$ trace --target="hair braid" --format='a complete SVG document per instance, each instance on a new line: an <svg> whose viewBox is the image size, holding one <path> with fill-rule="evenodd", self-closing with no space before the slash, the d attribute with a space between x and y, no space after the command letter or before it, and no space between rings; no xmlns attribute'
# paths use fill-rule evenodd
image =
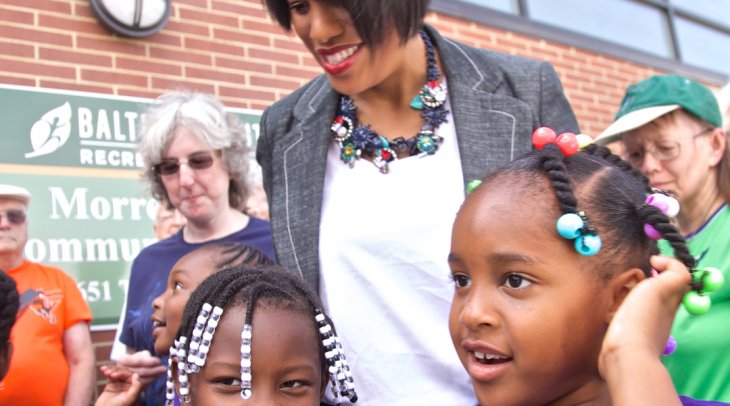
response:
<svg viewBox="0 0 730 406"><path fill-rule="evenodd" d="M558 200L561 212L566 213L577 213L577 203L566 167L563 161L564 156L556 144L548 144L543 148L543 153L539 158L539 164L547 174L550 180Z"/></svg>
<svg viewBox="0 0 730 406"><path fill-rule="evenodd" d="M225 243L220 245L221 257L216 264L217 267L221 269L228 268L236 264L244 263L253 264L259 264L264 265L273 264L275 263L260 250L251 246L235 243Z"/></svg>
<svg viewBox="0 0 730 406"><path fill-rule="evenodd" d="M583 151L590 155L599 157L625 172L641 182L648 191L650 189L649 180L643 173L628 162L612 152L609 148L595 144L590 144L584 148Z"/></svg>
<svg viewBox="0 0 730 406"><path fill-rule="evenodd" d="M9 340L11 329L16 319L16 315L19 307L19 295L17 290L15 281L8 275L0 269L0 350L4 350L6 344Z"/></svg>
<svg viewBox="0 0 730 406"><path fill-rule="evenodd" d="M685 239L681 236L676 228L671 224L669 219L659 208L649 205L644 205L639 208L638 213L642 223L651 225L661 233L662 237L670 244L674 251L674 256L678 259L691 271L697 263L694 258L689 252Z"/></svg>
<svg viewBox="0 0 730 406"><path fill-rule="evenodd" d="M234 280L236 275L230 272L219 271L211 275L202 282L195 290L186 303L185 309L176 338L186 337L190 337L198 314L193 314L187 309L201 309L204 303L209 302L218 295L218 286L226 286Z"/></svg>
<svg viewBox="0 0 730 406"><path fill-rule="evenodd" d="M277 299L289 302L295 302L302 299L297 299L295 295L290 290L281 288L280 286L272 284L270 281L260 280L258 283L252 286L249 295L247 302L247 310L245 318L245 322L248 324L252 324L253 313L256 305L262 296L266 299L277 298Z"/></svg>
<svg viewBox="0 0 730 406"><path fill-rule="evenodd" d="M697 263L694 258L689 252L685 240L671 223L670 219L659 209L650 205L641 205L638 209L638 215L642 224L648 224L654 227L673 248L675 257L678 259L691 271ZM583 149L590 155L599 157L610 163L640 181L647 193L651 193L651 189L648 178L632 165L611 152L607 147L592 144Z"/></svg>

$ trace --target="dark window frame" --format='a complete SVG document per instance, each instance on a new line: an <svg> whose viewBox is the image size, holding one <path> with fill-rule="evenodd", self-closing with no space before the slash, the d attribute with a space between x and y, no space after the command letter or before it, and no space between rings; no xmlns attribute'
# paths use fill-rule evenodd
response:
<svg viewBox="0 0 730 406"><path fill-rule="evenodd" d="M674 26L674 17L681 17L730 35L730 28L705 19L687 10L673 6L665 0L635 0L635 1L656 7L667 14L671 37L670 41L676 56L675 58L665 58L623 46L619 44L592 37L529 19L529 11L524 0L518 0L520 15L509 14L483 6L458 0L431 0L431 11L449 15L493 27L511 31L545 40L579 48L617 58L634 62L672 73L683 75L722 86L730 80L730 75L685 63L678 59L681 55Z"/></svg>

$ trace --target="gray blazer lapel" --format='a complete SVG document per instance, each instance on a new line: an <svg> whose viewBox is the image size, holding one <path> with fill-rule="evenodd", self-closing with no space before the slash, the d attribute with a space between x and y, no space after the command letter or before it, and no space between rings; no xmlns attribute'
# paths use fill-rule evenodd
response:
<svg viewBox="0 0 730 406"><path fill-rule="evenodd" d="M485 65L483 61L477 62L459 45L442 37L433 30L429 30L439 50L449 89L449 96L457 134L465 184L472 179L481 179L489 169L513 159L526 152L516 138L518 134L531 131L534 118L528 105L508 94L500 94L504 79L500 72Z"/></svg>
<svg viewBox="0 0 730 406"><path fill-rule="evenodd" d="M286 233L289 237L289 249L278 254L290 257L282 263L295 263L299 274L304 278L311 287L317 289L319 266L318 250L319 230L327 154L330 139L329 128L336 109L337 95L328 84L326 78L320 77L320 86L312 86L308 92L302 95L293 111L294 120L290 130L285 136L287 146L282 152L284 175L285 222L280 225L286 227Z"/></svg>

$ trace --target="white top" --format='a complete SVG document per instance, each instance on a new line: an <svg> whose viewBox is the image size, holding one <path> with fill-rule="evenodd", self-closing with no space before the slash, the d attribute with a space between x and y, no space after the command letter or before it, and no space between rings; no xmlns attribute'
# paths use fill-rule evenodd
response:
<svg viewBox="0 0 730 406"><path fill-rule="evenodd" d="M390 173L383 175L370 161L358 160L353 168L339 160L339 147L333 142L328 152L320 230L320 291L323 302L334 322L353 372L359 405L477 405L468 376L461 365L451 342L448 329L448 315L454 288L447 263L453 220L464 198L463 176L453 120L450 113L447 121L436 132L445 139L434 156L404 158L390 163Z"/></svg>

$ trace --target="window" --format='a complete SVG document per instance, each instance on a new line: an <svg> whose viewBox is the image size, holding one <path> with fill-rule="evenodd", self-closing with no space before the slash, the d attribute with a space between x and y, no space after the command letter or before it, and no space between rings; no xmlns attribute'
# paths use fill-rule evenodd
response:
<svg viewBox="0 0 730 406"><path fill-rule="evenodd" d="M730 0L672 0L672 4L680 13L684 12L693 14L697 16L715 23L730 28Z"/></svg>
<svg viewBox="0 0 730 406"><path fill-rule="evenodd" d="M677 38L682 60L689 64L703 67L712 70L716 70L730 75L730 35L683 18L677 18L676 22Z"/></svg>
<svg viewBox="0 0 730 406"><path fill-rule="evenodd" d="M688 73L714 81L725 82L730 74L730 65L727 61L730 54L730 0L432 0L431 8L436 11L499 28L562 43L656 67L664 70Z"/></svg>
<svg viewBox="0 0 730 406"><path fill-rule="evenodd" d="M508 13L513 14L520 14L519 9L518 0L464 0L464 2L477 4L485 7Z"/></svg>
<svg viewBox="0 0 730 406"><path fill-rule="evenodd" d="M628 0L593 0L589 1L579 0L528 0L527 4L530 18L544 23L623 45L632 48L663 57L672 57L673 55L666 16L662 11L654 7Z"/></svg>

